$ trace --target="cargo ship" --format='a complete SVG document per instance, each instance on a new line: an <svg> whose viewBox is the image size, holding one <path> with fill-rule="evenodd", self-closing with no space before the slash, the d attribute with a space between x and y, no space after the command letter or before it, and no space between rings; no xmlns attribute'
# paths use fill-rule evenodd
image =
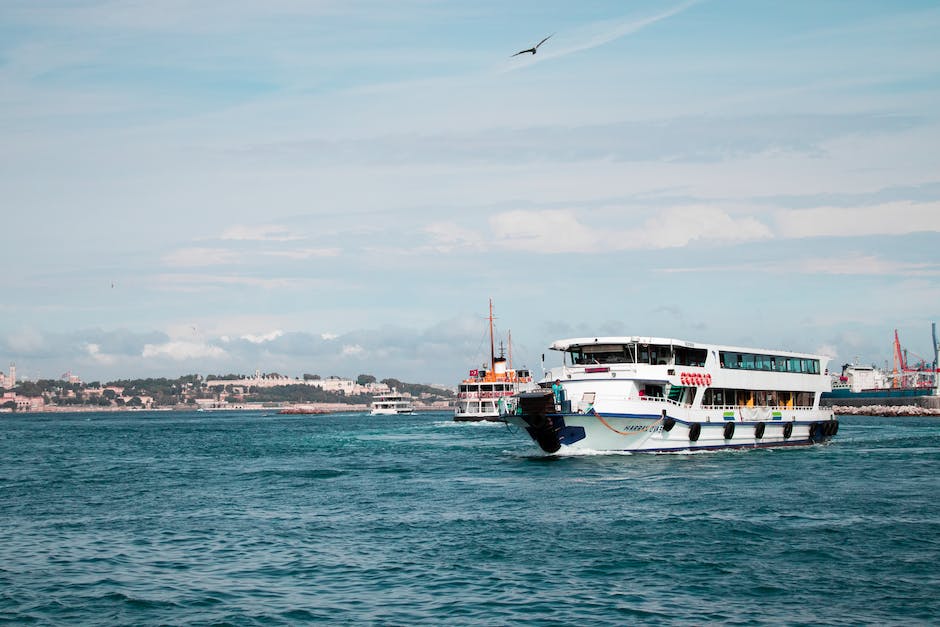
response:
<svg viewBox="0 0 940 627"><path fill-rule="evenodd" d="M915 363L909 363L909 352L901 347L897 330L895 330L893 349L894 364L891 370L855 363L843 365L841 373L832 375L831 391L823 393L821 400L823 406L846 404L897 404L937 395L938 389L936 324L933 328L934 360L930 365L923 358Z"/></svg>

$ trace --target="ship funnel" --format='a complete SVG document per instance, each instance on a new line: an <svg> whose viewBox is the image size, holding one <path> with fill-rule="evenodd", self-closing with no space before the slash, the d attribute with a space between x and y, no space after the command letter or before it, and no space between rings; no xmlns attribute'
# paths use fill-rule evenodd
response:
<svg viewBox="0 0 940 627"><path fill-rule="evenodd" d="M506 374L507 370L507 363L505 358L499 357L494 360L494 373L498 376Z"/></svg>

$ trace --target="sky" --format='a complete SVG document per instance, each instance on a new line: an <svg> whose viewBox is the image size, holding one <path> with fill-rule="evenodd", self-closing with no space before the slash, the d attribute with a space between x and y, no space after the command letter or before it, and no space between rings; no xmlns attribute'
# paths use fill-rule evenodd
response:
<svg viewBox="0 0 940 627"><path fill-rule="evenodd" d="M603 335L638 335L825 354L840 363L891 363L895 328L911 359L933 359L930 323L940 318L940 18L936 1L618 1L275 0L7 0L0 5L0 295L0 369L15 361L19 377L55 378L69 371L88 381L189 374L272 372L352 377L362 374L449 385L489 359L488 300L493 298L498 342L511 334L514 365L539 371L541 356L555 339ZM535 54L512 55L551 35Z"/></svg>

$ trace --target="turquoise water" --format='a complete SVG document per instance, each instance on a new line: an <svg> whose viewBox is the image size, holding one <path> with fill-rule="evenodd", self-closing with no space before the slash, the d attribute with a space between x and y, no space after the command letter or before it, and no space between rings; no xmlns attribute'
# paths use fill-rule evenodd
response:
<svg viewBox="0 0 940 627"><path fill-rule="evenodd" d="M678 455L629 455L544 458L525 437L493 424L453 423L447 414L388 417L357 415L283 416L254 413L105 413L0 417L0 620L20 624L201 624L270 625L312 622L384 624L704 624L937 624L940 611L940 419L845 417L833 445L806 448Z"/></svg>

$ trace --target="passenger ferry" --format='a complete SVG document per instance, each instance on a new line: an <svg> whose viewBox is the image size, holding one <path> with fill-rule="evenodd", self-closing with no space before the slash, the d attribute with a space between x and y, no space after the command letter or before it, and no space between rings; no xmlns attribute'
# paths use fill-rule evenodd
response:
<svg viewBox="0 0 940 627"><path fill-rule="evenodd" d="M494 358L492 370L476 369L469 371L469 377L459 383L454 415L454 421L502 421L501 415L514 410L517 393L538 388L527 369L507 370L505 357Z"/></svg>
<svg viewBox="0 0 940 627"><path fill-rule="evenodd" d="M376 396L371 405L370 415L409 415L414 413L413 405L404 396L393 391L392 393Z"/></svg>
<svg viewBox="0 0 940 627"><path fill-rule="evenodd" d="M501 415L515 410L515 397L520 392L538 388L527 369L513 369L511 364L512 346L510 333L509 340L509 357L508 368L505 353L501 347L499 357L495 353L493 322L493 302L490 298L489 307L490 361L488 370L485 366L469 370L469 376L460 382L454 412L454 420L459 422L482 421L502 421Z"/></svg>
<svg viewBox="0 0 940 627"><path fill-rule="evenodd" d="M820 395L830 390L827 357L802 353L715 345L652 337L601 337L558 340L550 348L563 354L563 365L548 370L537 391L519 393L515 410L502 418L525 431L547 454L586 451L615 452L668 452L803 445L826 442L837 433L839 425L831 411L819 408Z"/></svg>

